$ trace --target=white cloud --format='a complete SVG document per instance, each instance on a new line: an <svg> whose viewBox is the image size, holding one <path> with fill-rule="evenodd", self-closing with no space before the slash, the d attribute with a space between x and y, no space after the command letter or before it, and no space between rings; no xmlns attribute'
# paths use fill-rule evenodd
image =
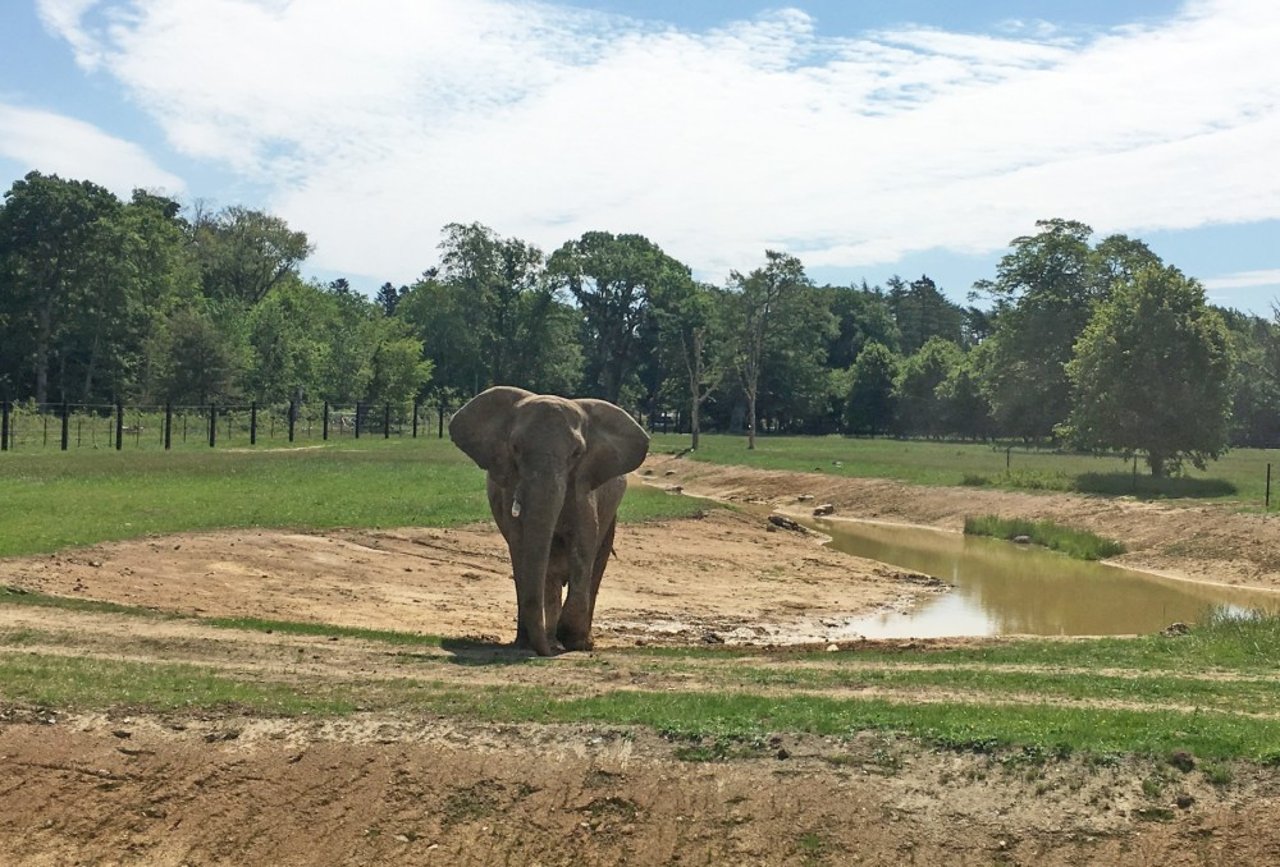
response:
<svg viewBox="0 0 1280 867"><path fill-rule="evenodd" d="M273 190L272 208L313 236L318 266L403 282L432 262L441 224L477 220L548 247L593 228L642 232L710 277L756 264L766 246L791 247L813 265L867 266L936 246L964 252L994 251L1047 215L1083 219L1102 231L1140 231L1280 217L1280 175L1273 168L1280 137L1280 5L1244 0L1195 0L1172 19L1067 39L1044 21L990 35L913 28L824 39L810 17L794 8L702 33L518 0L105 0L93 23L74 12L88 0L41 0L47 22L65 35L83 62L111 72L184 154L220 162Z"/></svg>
<svg viewBox="0 0 1280 867"><path fill-rule="evenodd" d="M1274 269L1244 271L1206 279L1202 281L1207 290L1225 290L1275 286L1280 286L1280 268Z"/></svg>
<svg viewBox="0 0 1280 867"><path fill-rule="evenodd" d="M88 178L122 196L127 196L136 187L162 190L174 195L185 187L180 178L158 167L142 149L133 143L117 138L87 123L55 113L0 103L0 157L8 158L23 167L72 178Z"/></svg>

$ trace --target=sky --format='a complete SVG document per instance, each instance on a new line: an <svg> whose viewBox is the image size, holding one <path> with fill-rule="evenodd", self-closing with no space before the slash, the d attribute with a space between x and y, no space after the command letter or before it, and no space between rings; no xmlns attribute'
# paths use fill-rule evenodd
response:
<svg viewBox="0 0 1280 867"><path fill-rule="evenodd" d="M1210 302L1270 317L1280 294L1280 8L1275 0L800 0L784 5L745 0L571 0L0 0L0 190L31 170L97 182L123 196L140 186L215 208L241 204L280 215L316 245L304 273L325 280L341 276L363 291L410 282L438 260L443 225L476 222L551 250L589 230L643 234L713 284L761 265L767 248L795 253L817 281L846 284L928 275L958 303L1040 219L1059 217L1142 238L1165 260L1204 282Z"/></svg>

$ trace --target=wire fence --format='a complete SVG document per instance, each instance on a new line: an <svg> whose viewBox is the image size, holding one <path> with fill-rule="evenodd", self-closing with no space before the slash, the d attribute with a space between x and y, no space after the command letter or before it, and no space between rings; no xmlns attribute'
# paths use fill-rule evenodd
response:
<svg viewBox="0 0 1280 867"><path fill-rule="evenodd" d="M454 407L415 402L411 405L358 402L352 405L333 405L329 403L164 405L84 404L43 404L0 401L0 451L99 449L171 449L185 447L238 447L274 443L319 442L342 438L442 437Z"/></svg>

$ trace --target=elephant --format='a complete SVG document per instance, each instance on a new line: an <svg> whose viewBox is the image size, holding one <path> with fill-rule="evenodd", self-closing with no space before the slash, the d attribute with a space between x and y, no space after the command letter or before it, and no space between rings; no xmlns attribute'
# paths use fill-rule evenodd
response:
<svg viewBox="0 0 1280 867"><path fill-rule="evenodd" d="M515 646L545 656L553 655L553 638L566 650L592 650L591 628L598 589L613 546L617 510L627 487L625 475L639 466L648 452L649 436L625 411L608 401L543 395L510 386L495 386L474 397L453 415L448 427L452 441L487 473L487 492L491 511L508 547L515 579L518 613ZM567 583L568 591L562 603L562 589Z"/></svg>

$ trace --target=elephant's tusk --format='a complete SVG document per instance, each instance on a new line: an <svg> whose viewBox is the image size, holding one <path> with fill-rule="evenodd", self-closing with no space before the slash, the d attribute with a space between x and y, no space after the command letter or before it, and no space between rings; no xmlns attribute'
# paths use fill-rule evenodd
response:
<svg viewBox="0 0 1280 867"><path fill-rule="evenodd" d="M514 518L519 518L521 513L521 503L517 500L513 499L511 510L511 516Z"/></svg>

